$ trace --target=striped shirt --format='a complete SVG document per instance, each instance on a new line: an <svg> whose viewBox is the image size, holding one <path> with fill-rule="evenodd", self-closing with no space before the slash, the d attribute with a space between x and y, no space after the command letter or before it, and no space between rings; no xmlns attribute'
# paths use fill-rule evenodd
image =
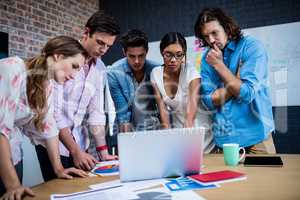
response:
<svg viewBox="0 0 300 200"><path fill-rule="evenodd" d="M86 125L105 125L106 119L104 109L104 90L106 79L106 71L104 63L99 59L97 59L95 64L87 65L83 66L73 79L69 80L63 84L56 84L54 88L55 108L55 118L59 129L68 127L71 129L73 138L83 151L87 149L90 143L88 135L88 130ZM60 142L60 153L64 156L69 156L69 152L65 146Z"/></svg>

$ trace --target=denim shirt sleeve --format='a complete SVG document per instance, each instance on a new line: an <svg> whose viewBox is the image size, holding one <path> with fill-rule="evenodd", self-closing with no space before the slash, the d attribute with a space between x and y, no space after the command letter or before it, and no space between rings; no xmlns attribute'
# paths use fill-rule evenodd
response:
<svg viewBox="0 0 300 200"><path fill-rule="evenodd" d="M255 98L260 90L266 87L267 83L267 76L268 70L267 63L268 57L267 59L267 54L263 46L259 41L255 40L248 41L244 48L245 48L241 58L242 64L240 70L240 75L242 82L238 98L238 102L251 103Z"/></svg>
<svg viewBox="0 0 300 200"><path fill-rule="evenodd" d="M114 102L116 110L116 116L119 123L126 123L131 121L131 112L129 108L129 102L127 102L126 98L122 92L122 89L117 77L118 76L125 76L124 72L122 72L118 70L111 69L110 71L109 69L107 76L110 90L112 98ZM125 83L125 78L124 81Z"/></svg>
<svg viewBox="0 0 300 200"><path fill-rule="evenodd" d="M213 92L217 89L217 85L214 80L213 77L214 76L212 70L213 70L206 62L204 58L207 56L203 56L202 60L201 73L201 90L200 95L201 93L201 99L206 109L211 110L215 110L216 108L213 103L212 100L212 96Z"/></svg>

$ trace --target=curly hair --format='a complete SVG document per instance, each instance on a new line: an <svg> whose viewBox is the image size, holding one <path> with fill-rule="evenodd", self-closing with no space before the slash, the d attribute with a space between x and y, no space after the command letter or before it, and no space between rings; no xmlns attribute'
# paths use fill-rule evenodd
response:
<svg viewBox="0 0 300 200"><path fill-rule="evenodd" d="M241 29L234 19L226 14L225 14L223 10L219 8L204 8L200 13L198 17L194 26L194 32L196 37L200 40L201 40L201 45L204 46L208 46L207 42L205 40L203 35L202 34L202 29L205 23L207 23L213 21L218 21L220 24L224 29L227 35L230 40L238 41L242 36L243 35Z"/></svg>

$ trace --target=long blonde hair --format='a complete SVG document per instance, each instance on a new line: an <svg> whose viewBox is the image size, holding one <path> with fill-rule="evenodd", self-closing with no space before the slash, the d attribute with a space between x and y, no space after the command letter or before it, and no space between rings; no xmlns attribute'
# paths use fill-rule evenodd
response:
<svg viewBox="0 0 300 200"><path fill-rule="evenodd" d="M49 40L44 47L40 55L29 59L26 62L28 72L26 90L27 88L27 96L30 108L35 112L35 116L33 120L35 127L40 131L44 131L43 121L48 110L47 102L46 89L45 81L49 79L50 75L50 70L47 64L47 58L55 54L59 55L63 55L65 57L71 57L77 54L81 54L86 57L88 55L86 51L78 41L70 37L66 36L59 36Z"/></svg>

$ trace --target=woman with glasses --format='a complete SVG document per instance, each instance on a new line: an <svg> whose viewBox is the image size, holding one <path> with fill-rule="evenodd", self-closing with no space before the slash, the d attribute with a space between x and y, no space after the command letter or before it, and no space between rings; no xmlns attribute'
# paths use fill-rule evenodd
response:
<svg viewBox="0 0 300 200"><path fill-rule="evenodd" d="M159 109L161 122L163 128L179 128L186 127L184 128L203 126L210 129L211 122L207 113L199 105L200 74L195 67L187 64L186 59L187 46L185 38L180 33L174 32L170 32L163 37L160 43L160 51L163 57L164 64L161 66L153 69L151 75L151 81L154 88L155 97ZM205 151L208 152L214 147L212 135L210 133L206 135L205 144Z"/></svg>

